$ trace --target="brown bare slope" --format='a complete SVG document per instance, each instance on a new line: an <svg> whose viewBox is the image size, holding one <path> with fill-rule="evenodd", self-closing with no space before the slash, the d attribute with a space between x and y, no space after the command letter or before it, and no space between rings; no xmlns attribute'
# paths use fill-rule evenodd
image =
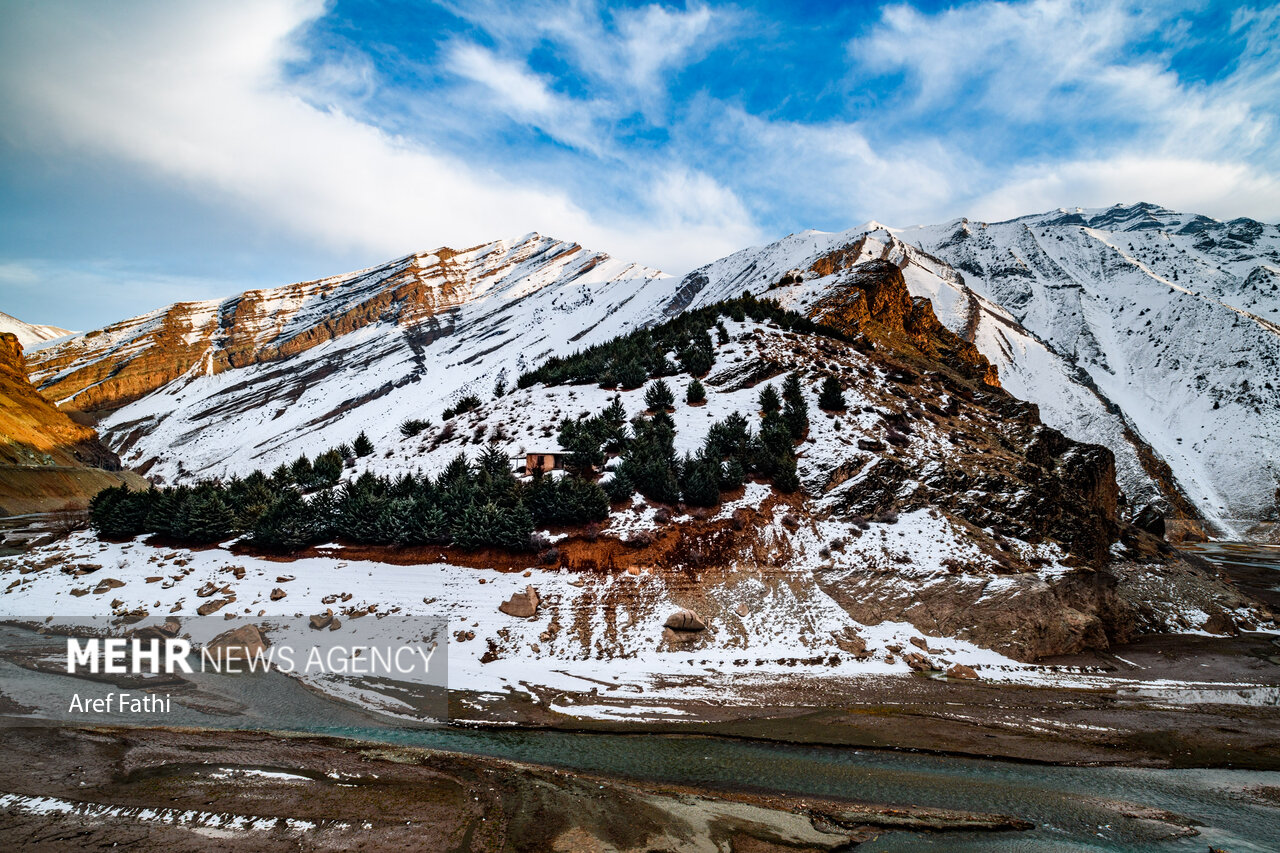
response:
<svg viewBox="0 0 1280 853"><path fill-rule="evenodd" d="M27 379L22 347L14 334L0 334L0 514L6 515L53 510L69 504L83 505L99 489L124 483L140 487L147 485L144 480L131 472L122 471L118 457L101 444L94 430L76 423L39 394Z"/></svg>

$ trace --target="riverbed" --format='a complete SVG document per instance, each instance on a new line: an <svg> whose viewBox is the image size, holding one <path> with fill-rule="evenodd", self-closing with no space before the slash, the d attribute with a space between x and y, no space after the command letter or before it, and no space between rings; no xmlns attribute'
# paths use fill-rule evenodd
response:
<svg viewBox="0 0 1280 853"><path fill-rule="evenodd" d="M1280 771L1213 767L1067 766L1037 761L1036 743L1043 743L1042 759L1061 761L1056 745L1069 735L1028 741L1022 752L991 751L1023 759L1015 761L945 754L957 750L948 733L922 722L917 731L903 730L894 748L791 742L794 717L765 718L729 737L729 725L718 732L674 731L612 722L606 731L459 726L404 729L346 706L321 727L308 703L325 702L281 675L280 680L250 688L272 694L263 716L237 720L238 727L284 729L346 739L330 749L357 752L359 743L376 743L567 769L625 783L678 786L712 798L731 793L798 799L813 797L899 808L927 808L1006 816L1030 822L1031 829L997 832L879 829L859 850L1156 851L1204 851L1208 845L1230 851L1275 851L1280 841ZM1150 696L1128 697L1128 702L1173 703L1162 713L1174 717L1213 713L1225 729L1234 721L1241 736L1275 724L1276 707L1265 684L1195 697L1155 683ZM1280 585L1280 554L1274 549L1216 543L1199 553L1229 569L1244 568L1254 588L1273 591ZM52 675L35 671L0 661L7 699L18 705L38 705ZM268 739L257 747L255 762L287 775L294 763L292 739ZM227 755L219 755L219 735L210 732L200 761L234 767L244 761L227 740ZM216 712L192 707L172 723L203 727L227 724ZM949 694L957 716L971 710L969 694L924 693L945 705ZM1118 648L1112 656L1140 668L1148 659L1140 653ZM1279 673L1253 652L1249 657L1250 673ZM1176 656L1176 665L1201 667L1213 657ZM1072 705L1084 700L1068 691L1043 691ZM31 725L18 708L9 707L11 726ZM1195 638L1187 648L1214 650L1213 638ZM3 793L36 796L41 793L0 783ZM362 801L377 811L376 794L362 790ZM1094 708L1086 705L1078 725L1087 728ZM139 729L132 739L144 745L152 735ZM945 691L919 679L900 683ZM16 727L5 737L23 739L23 729ZM893 721L910 728L912 719L899 716ZM1110 698L1096 713L1113 710ZM1237 695L1244 697L1236 709L1229 700ZM930 751L929 732L938 732Z"/></svg>

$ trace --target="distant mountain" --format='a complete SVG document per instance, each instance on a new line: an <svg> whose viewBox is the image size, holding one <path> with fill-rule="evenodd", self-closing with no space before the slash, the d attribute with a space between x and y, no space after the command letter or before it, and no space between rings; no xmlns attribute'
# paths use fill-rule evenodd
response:
<svg viewBox="0 0 1280 853"><path fill-rule="evenodd" d="M1224 222L1143 203L1095 210L1062 210L991 224L965 220L899 232L898 236L945 260L974 292L999 304L1065 363L1170 471L1180 488L1208 521L1227 534L1240 535L1261 520L1276 521L1280 498L1280 227L1243 218ZM1051 383L1029 384L1017 393L1041 404L1052 424ZM1062 427L1077 438L1090 435L1116 449L1116 443L1085 421L1074 427Z"/></svg>
<svg viewBox="0 0 1280 853"><path fill-rule="evenodd" d="M58 339L72 334L70 331L49 325L33 325L20 320L4 312L0 312L0 334L8 333L14 335L25 350L33 350L49 341Z"/></svg>

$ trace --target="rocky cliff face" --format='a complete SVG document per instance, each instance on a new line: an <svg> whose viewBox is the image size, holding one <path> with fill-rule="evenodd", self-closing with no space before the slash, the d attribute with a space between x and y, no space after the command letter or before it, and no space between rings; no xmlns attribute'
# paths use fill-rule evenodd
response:
<svg viewBox="0 0 1280 853"><path fill-rule="evenodd" d="M14 334L0 334L0 514L13 514L60 508L66 504L83 504L97 489L127 481L139 486L141 482L121 469L119 458L102 444L94 430L76 423L46 400L28 381L22 346Z"/></svg>
<svg viewBox="0 0 1280 853"><path fill-rule="evenodd" d="M912 296L900 269L889 261L877 260L827 273L836 279L819 298L809 306L807 313L810 318L843 331L861 333L873 341L888 342L897 349L908 349L941 361L988 385L999 387L998 371L972 344L941 324L928 298ZM826 268L825 258L814 263L813 271Z"/></svg>
<svg viewBox="0 0 1280 853"><path fill-rule="evenodd" d="M50 465L99 467L108 470L121 470L119 458L102 445L93 429L76 423L42 397L28 381L23 350L15 335L0 333L0 397L4 404L0 411L0 463L8 465Z"/></svg>

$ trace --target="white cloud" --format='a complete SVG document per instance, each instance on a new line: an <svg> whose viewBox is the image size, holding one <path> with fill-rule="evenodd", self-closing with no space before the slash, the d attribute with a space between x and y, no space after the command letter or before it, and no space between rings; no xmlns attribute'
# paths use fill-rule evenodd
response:
<svg viewBox="0 0 1280 853"><path fill-rule="evenodd" d="M850 55L862 72L905 72L913 93L901 106L917 116L935 114L944 123L955 123L957 115L990 126L992 134L1015 134L1030 124L1045 132L1057 127L1064 136L1095 133L1101 123L1115 130L1119 140L1102 131L1100 143L1132 148L1138 139L1153 156L1174 157L1261 154L1275 160L1270 148L1275 128L1275 104L1280 92L1273 45L1254 45L1231 73L1211 83L1184 81L1169 65L1170 55L1192 37L1177 5L1154 7L1125 0L1034 0L1018 4L985 0L927 15L907 6L890 6L869 33L849 43ZM1246 33L1251 42L1276 19L1273 13L1236 16L1236 29ZM1163 50L1153 50L1150 43L1163 43Z"/></svg>
<svg viewBox="0 0 1280 853"><path fill-rule="evenodd" d="M0 103L11 120L4 131L10 140L33 146L64 145L68 151L104 153L159 171L204 196L212 196L327 245L365 249L389 256L444 244L466 245L537 230L678 271L735 248L743 235L754 232L749 222L727 223L722 211L709 223L685 217L686 232L672 232L649 221L661 208L608 217L591 215L559 187L523 183L432 150L417 141L387 133L336 108L319 108L285 82L281 65L300 58L297 34L325 10L322 3L281 1L214 4L85 5L73 15L52 15L39 6L8 9L5 15ZM489 73L502 72L534 111L555 108L555 100L512 69L490 64Z"/></svg>
<svg viewBox="0 0 1280 853"><path fill-rule="evenodd" d="M620 43L620 55L625 58L624 68L633 87L639 90L652 90L660 76L669 69L678 67L694 53L702 40L707 37L713 22L711 10L704 6L696 6L683 12L656 5L650 5L640 9L619 11L618 28L623 37ZM706 38L707 43L713 42L714 38Z"/></svg>
<svg viewBox="0 0 1280 853"><path fill-rule="evenodd" d="M483 29L506 54L525 56L542 43L554 44L558 58L568 63L595 85L610 92L615 99L636 98L642 100L660 97L665 93L664 76L681 68L702 55L721 40L732 25L735 14L729 9L713 9L698 3L680 10L657 4L608 10L592 0L552 1L513 5L499 2L471 2L455 5L451 11Z"/></svg>
<svg viewBox="0 0 1280 853"><path fill-rule="evenodd" d="M889 6L868 32L847 45L857 74L903 73L908 85L893 97L881 141L891 134L899 151L921 136L949 140L953 163L964 162L968 175L939 196L939 210L991 219L1072 205L1108 205L1122 199L1141 199L1199 212L1273 220L1280 217L1280 148L1275 107L1280 100L1280 62L1276 62L1275 26L1280 17L1276 9L1235 13L1232 28L1247 45L1220 75L1207 81L1180 77L1171 60L1177 50L1194 48L1197 34L1176 5L1156 7L1119 0L1033 0L1019 4L986 0L927 14L905 5ZM949 174L944 160L923 163Z"/></svg>

